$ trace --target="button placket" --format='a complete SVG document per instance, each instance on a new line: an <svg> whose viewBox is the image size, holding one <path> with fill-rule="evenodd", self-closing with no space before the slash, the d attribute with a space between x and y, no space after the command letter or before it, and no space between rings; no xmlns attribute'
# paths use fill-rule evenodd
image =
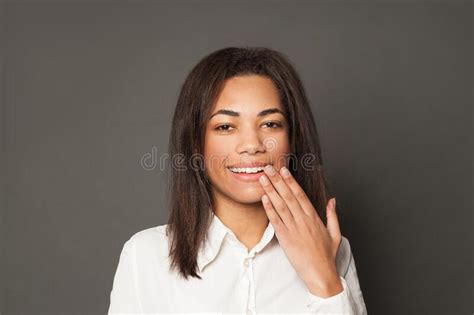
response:
<svg viewBox="0 0 474 315"><path fill-rule="evenodd" d="M252 284L251 277L252 279L252 273L251 258L247 257L244 259L243 266L243 272L244 280L248 288L250 289L250 285Z"/></svg>
<svg viewBox="0 0 474 315"><path fill-rule="evenodd" d="M245 258L244 261L244 266L247 270L250 265L249 259L251 258Z"/></svg>
<svg viewBox="0 0 474 315"><path fill-rule="evenodd" d="M248 293L247 297L246 314L254 314L255 312L255 291L253 279L253 264L252 266L254 254L250 256L247 256L244 260L243 264L244 268L244 274L248 285L247 286L248 290L247 293Z"/></svg>

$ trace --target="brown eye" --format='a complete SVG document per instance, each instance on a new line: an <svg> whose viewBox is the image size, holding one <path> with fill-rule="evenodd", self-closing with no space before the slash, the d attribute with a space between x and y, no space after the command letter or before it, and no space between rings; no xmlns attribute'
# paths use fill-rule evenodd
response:
<svg viewBox="0 0 474 315"><path fill-rule="evenodd" d="M232 127L228 124L224 124L222 125L221 125L215 128L216 130L221 131L229 131L229 127Z"/></svg>
<svg viewBox="0 0 474 315"><path fill-rule="evenodd" d="M264 124L264 125L272 129L278 128L283 126L279 123L275 122L267 122L265 123Z"/></svg>

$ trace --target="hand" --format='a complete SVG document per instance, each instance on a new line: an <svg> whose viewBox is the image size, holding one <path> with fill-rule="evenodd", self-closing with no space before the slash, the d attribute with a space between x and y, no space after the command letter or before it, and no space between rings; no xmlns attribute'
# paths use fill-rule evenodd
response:
<svg viewBox="0 0 474 315"><path fill-rule="evenodd" d="M287 257L299 276L304 282L312 294L322 297L327 297L335 295L343 291L343 287L337 271L335 259L338 248L342 238L337 217L335 205L335 198L330 199L326 208L327 218L327 229L320 218L305 192L285 167L281 169L279 174L271 165L267 165L264 169L265 174L260 177L260 182L266 194L262 196L262 202L267 215L275 230L276 235Z"/></svg>

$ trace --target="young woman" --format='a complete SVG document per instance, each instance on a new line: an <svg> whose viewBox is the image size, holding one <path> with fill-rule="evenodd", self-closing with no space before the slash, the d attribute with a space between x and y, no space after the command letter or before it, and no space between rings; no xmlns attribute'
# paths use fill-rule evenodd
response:
<svg viewBox="0 0 474 315"><path fill-rule="evenodd" d="M340 234L335 198L331 198L323 170L319 140L309 103L298 75L286 56L268 48L230 48L216 51L202 59L192 70L183 84L174 115L169 145L170 213L168 224L146 229L135 234L124 244L110 294L109 314L128 313L203 313L302 313L367 314L349 241Z"/></svg>

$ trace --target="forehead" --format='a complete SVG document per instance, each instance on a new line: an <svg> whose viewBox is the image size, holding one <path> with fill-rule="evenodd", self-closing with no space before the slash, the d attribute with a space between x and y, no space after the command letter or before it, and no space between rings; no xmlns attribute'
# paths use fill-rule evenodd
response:
<svg viewBox="0 0 474 315"><path fill-rule="evenodd" d="M277 88L271 79L267 77L259 75L247 75L229 78L224 83L222 89L216 99L212 112L214 112L220 109L231 109L238 112L251 114L259 112L264 109L269 108L277 108L283 110L278 90Z"/></svg>

